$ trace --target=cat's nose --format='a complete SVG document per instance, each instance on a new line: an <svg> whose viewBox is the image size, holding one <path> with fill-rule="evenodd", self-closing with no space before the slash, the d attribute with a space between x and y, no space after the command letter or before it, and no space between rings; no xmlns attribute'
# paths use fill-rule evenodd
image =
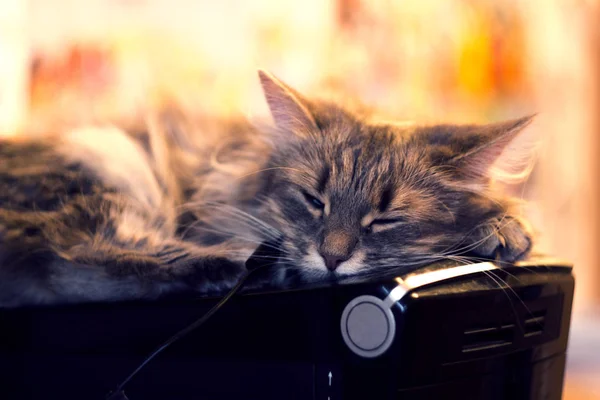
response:
<svg viewBox="0 0 600 400"><path fill-rule="evenodd" d="M347 231L343 230L327 230L324 235L323 240L319 248L319 252L324 261L326 266L329 271L335 271L338 266L343 262L347 260L351 257L356 245L358 241L358 237Z"/></svg>
<svg viewBox="0 0 600 400"><path fill-rule="evenodd" d="M333 272L342 262L347 260L349 257L337 255L327 254L321 254L322 257L328 270Z"/></svg>

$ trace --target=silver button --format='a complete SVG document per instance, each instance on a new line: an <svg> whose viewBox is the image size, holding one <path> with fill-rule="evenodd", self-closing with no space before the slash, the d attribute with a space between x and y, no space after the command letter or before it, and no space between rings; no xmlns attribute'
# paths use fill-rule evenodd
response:
<svg viewBox="0 0 600 400"><path fill-rule="evenodd" d="M395 322L393 314L389 308L381 299L373 296L365 295L353 299L345 308L342 314L341 323L341 329L343 338L347 346L356 354L363 357L371 358L376 357L384 353L389 348L393 341L395 333Z"/></svg>

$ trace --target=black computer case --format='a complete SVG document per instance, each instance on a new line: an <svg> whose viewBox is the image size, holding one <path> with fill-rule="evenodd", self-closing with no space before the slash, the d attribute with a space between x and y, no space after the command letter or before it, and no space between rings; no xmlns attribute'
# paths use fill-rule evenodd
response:
<svg viewBox="0 0 600 400"><path fill-rule="evenodd" d="M487 263L463 266L456 264L435 265L411 276L391 275L345 282L312 284L294 288L250 290L234 298L200 329L168 348L143 369L124 389L129 400L166 399L348 400L355 399L471 399L552 400L561 398L574 283L569 264L538 258L509 268ZM156 301L91 304L0 310L0 399L101 399L130 373L159 343L206 312L218 299L187 296ZM427 279L425 274L437 271L459 271L463 272Z"/></svg>

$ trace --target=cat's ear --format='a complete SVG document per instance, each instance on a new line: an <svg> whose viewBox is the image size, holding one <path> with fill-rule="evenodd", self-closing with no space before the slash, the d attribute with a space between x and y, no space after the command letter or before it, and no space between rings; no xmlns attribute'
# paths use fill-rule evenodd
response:
<svg viewBox="0 0 600 400"><path fill-rule="evenodd" d="M300 136L304 136L319 129L314 119L301 95L271 74L263 70L258 70L259 76L266 100L277 128L286 133L292 133Z"/></svg>
<svg viewBox="0 0 600 400"><path fill-rule="evenodd" d="M454 165L464 177L476 180L483 179L490 177L493 167L504 162L506 168L516 170L524 166L531 160L532 146L524 141L517 143L525 128L533 121L534 115L485 125L441 126L430 132L428 140L433 149L439 148L444 155L444 163Z"/></svg>

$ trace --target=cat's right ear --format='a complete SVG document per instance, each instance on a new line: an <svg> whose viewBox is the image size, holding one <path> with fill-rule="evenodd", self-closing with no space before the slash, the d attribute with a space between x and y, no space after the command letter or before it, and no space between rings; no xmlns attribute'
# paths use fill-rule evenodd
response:
<svg viewBox="0 0 600 400"><path fill-rule="evenodd" d="M518 180L518 177L523 176L530 170L534 158L535 142L523 141L519 143L519 148L515 148L514 144L518 137L522 135L525 129L533 121L534 115L483 125L440 125L432 127L423 132L423 136L430 150L440 164L453 166L464 177L474 181L484 181L493 176L497 178L502 177L505 181ZM506 154L509 150L511 154Z"/></svg>
<svg viewBox="0 0 600 400"><path fill-rule="evenodd" d="M271 74L263 70L259 70L258 73L265 97L276 126L278 130L286 133L291 133L303 137L318 130L315 120L304 101L298 93Z"/></svg>

